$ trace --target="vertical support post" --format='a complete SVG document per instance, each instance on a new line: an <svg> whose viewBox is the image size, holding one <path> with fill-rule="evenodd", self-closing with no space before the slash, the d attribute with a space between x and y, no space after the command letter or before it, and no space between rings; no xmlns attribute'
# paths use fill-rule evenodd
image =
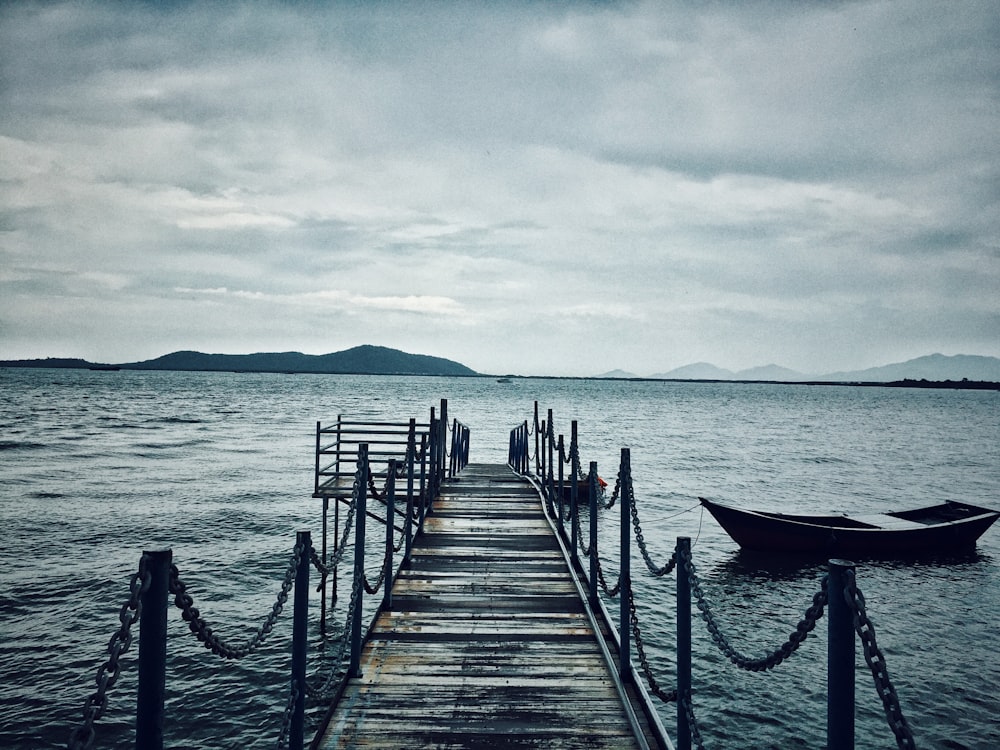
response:
<svg viewBox="0 0 1000 750"><path fill-rule="evenodd" d="M535 432L535 460L536 464L535 471L536 475L540 473L541 460L540 451L539 416L538 418L539 408L537 399L534 403L534 425L533 425Z"/></svg>
<svg viewBox="0 0 1000 750"><path fill-rule="evenodd" d="M405 551L403 564L407 566L410 564L412 544L414 534L413 527L414 485L415 470L414 469L416 449L416 425L415 418L410 418L407 451L407 491L405 533Z"/></svg>
<svg viewBox="0 0 1000 750"><path fill-rule="evenodd" d="M563 520L563 513L565 493L564 474L564 460L565 452L564 437L561 433L558 438L558 482L557 486L558 502L557 506L558 512L558 525L560 536L565 540L565 532Z"/></svg>
<svg viewBox="0 0 1000 750"><path fill-rule="evenodd" d="M327 546L328 542L328 521L329 497L324 495L322 499L323 506L322 511L322 521L321 560L324 566L327 566L328 556ZM321 634L326 635L327 584L325 574L321 579L321 599L320 630Z"/></svg>
<svg viewBox="0 0 1000 750"><path fill-rule="evenodd" d="M170 570L172 562L172 549L144 552L146 569L150 577L150 586L141 596L140 635L138 647L138 685L136 727L136 749L141 750L163 750L163 737L167 638L167 618Z"/></svg>
<svg viewBox="0 0 1000 750"><path fill-rule="evenodd" d="M336 441L336 451L335 478L340 478L341 454L341 431L343 418L341 414L337 414Z"/></svg>
<svg viewBox="0 0 1000 750"><path fill-rule="evenodd" d="M427 503L426 499L428 490L427 483L428 451L428 435L424 433L421 437L421 462L419 488L419 503L420 501L418 531L422 531L423 526L426 513L426 507Z"/></svg>
<svg viewBox="0 0 1000 750"><path fill-rule="evenodd" d="M529 455L530 433L527 420L524 421L522 440L522 448L520 474L527 475L530 471L530 459Z"/></svg>
<svg viewBox="0 0 1000 750"><path fill-rule="evenodd" d="M315 454L315 473L314 492L318 492L320 483L319 479L321 459L320 460L321 442L321 422L317 420L316 425Z"/></svg>
<svg viewBox="0 0 1000 750"><path fill-rule="evenodd" d="M334 507L334 518L333 556L337 557L340 545L339 538L340 533L339 524L339 515L340 504L339 500L335 500ZM338 566L334 565L333 571L331 589L331 602L334 606L337 602L338 590Z"/></svg>
<svg viewBox="0 0 1000 750"><path fill-rule="evenodd" d="M394 540L395 503L395 485L396 459L390 459L388 463L388 472L386 490L386 527L384 567L384 579L383 583L384 589L382 607L383 611L392 611L392 591Z"/></svg>
<svg viewBox="0 0 1000 750"><path fill-rule="evenodd" d="M553 457L554 439L553 410L548 408L547 413L545 440L545 453L544 460L547 466L546 471L547 480L546 487L553 488ZM550 501L553 499L551 495L555 494L550 490Z"/></svg>
<svg viewBox="0 0 1000 750"><path fill-rule="evenodd" d="M351 633L351 657L348 675L355 678L361 677L360 660L362 645L362 612L364 563L369 466L368 461L368 443L361 443L358 449L358 464L361 484L355 513L356 517L354 569L354 584L358 591L358 599L354 610Z"/></svg>
<svg viewBox="0 0 1000 750"><path fill-rule="evenodd" d="M578 548L579 521L578 502L580 469L578 444L577 421L573 420L571 424L571 441L570 445L571 459L571 479L570 502L571 524L571 554L574 564L579 565Z"/></svg>
<svg viewBox="0 0 1000 750"><path fill-rule="evenodd" d="M300 552L294 587L293 629L292 646L292 682L296 691L289 731L289 750L302 750L304 742L304 714L306 690L306 667L308 643L308 612L311 539L310 531L298 531L296 541L296 547Z"/></svg>
<svg viewBox="0 0 1000 750"><path fill-rule="evenodd" d="M599 560L597 542L598 538L597 491L597 479L598 475L597 462L591 462L588 484L589 514L589 547L590 551L589 570L589 596L591 605L596 606L598 599L598 564Z"/></svg>
<svg viewBox="0 0 1000 750"><path fill-rule="evenodd" d="M852 610L845 597L845 591L848 580L848 571L855 571L854 562L832 558L829 562L829 572L827 585L828 601L828 693L827 746L828 750L853 750L855 729L855 634Z"/></svg>
<svg viewBox="0 0 1000 750"><path fill-rule="evenodd" d="M446 470L448 458L448 416L447 409L448 403L447 399L441 399L440 428L441 432L439 444L440 453L439 458L440 462L438 472L438 482L437 487L440 488L440 482L447 478L447 474Z"/></svg>
<svg viewBox="0 0 1000 750"><path fill-rule="evenodd" d="M691 729L689 725L687 707L691 697L691 596L687 565L690 560L691 537L678 537L676 551L677 567L677 599L676 603L677 655L677 750L691 750Z"/></svg>
<svg viewBox="0 0 1000 750"><path fill-rule="evenodd" d="M620 526L620 591L619 595L620 605L620 646L619 673L623 682L628 682L631 676L630 661L631 623L631 602L632 598L630 560L631 541L630 508L631 485L630 462L630 449L622 447L620 464L621 482L619 503L621 511Z"/></svg>

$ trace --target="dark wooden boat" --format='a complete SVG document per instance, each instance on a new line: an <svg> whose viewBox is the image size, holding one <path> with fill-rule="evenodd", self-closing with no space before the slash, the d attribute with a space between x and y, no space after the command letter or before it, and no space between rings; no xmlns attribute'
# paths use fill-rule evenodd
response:
<svg viewBox="0 0 1000 750"><path fill-rule="evenodd" d="M739 509L699 498L702 504L734 540L744 549L767 552L821 555L847 558L904 557L974 548L976 541L1000 516L999 511L954 501L911 510L880 514L844 515L800 515Z"/></svg>

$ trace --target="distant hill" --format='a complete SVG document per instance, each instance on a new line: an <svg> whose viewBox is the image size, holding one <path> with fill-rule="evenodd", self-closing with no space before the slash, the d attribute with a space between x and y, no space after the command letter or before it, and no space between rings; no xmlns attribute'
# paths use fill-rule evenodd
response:
<svg viewBox="0 0 1000 750"><path fill-rule="evenodd" d="M0 360L0 367L35 368L76 369L84 369L101 366L82 359L76 358L54 358L50 357L42 359L14 360Z"/></svg>
<svg viewBox="0 0 1000 750"><path fill-rule="evenodd" d="M633 373L619 369L617 369L595 376L596 378L609 379L627 379L638 378L639 376Z"/></svg>
<svg viewBox="0 0 1000 750"><path fill-rule="evenodd" d="M209 354L193 351L178 351L151 360L115 365L123 370L226 371L243 372L275 372L341 374L457 375L477 375L475 371L457 362L433 356L414 354L379 346L363 345L344 351L321 355L309 355L297 352L259 353L243 355ZM29 367L63 367L86 368L100 366L83 360L45 359L0 362L0 366Z"/></svg>
<svg viewBox="0 0 1000 750"><path fill-rule="evenodd" d="M702 380L730 380L735 378L735 374L729 370L723 369L706 362L699 362L674 369L665 373L659 373L649 376L655 379L679 379Z"/></svg>
<svg viewBox="0 0 1000 750"><path fill-rule="evenodd" d="M975 355L953 355L932 354L903 362L863 370L835 372L821 375L808 375L773 364L734 372L705 362L691 364L669 371L648 376L655 379L715 380L755 380L785 382L807 381L824 382L896 382L905 380L956 381L1000 382L1000 358Z"/></svg>
<svg viewBox="0 0 1000 750"><path fill-rule="evenodd" d="M774 381L791 382L808 379L802 373L780 366L773 364L742 370L736 373L735 378L743 380L753 380Z"/></svg>
<svg viewBox="0 0 1000 750"><path fill-rule="evenodd" d="M908 379L936 381L953 380L987 381L996 382L1000 381L1000 359L994 357L971 355L960 355L948 356L940 354L932 354L903 362L858 371L836 372L812 379L826 381L859 382L890 382Z"/></svg>

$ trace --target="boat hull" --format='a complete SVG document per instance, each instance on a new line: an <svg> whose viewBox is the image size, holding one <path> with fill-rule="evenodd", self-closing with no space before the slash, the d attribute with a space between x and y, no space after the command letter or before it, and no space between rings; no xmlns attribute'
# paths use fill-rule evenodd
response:
<svg viewBox="0 0 1000 750"><path fill-rule="evenodd" d="M798 516L745 510L718 504L701 498L701 502L728 534L744 549L764 552L850 558L907 557L974 548L977 540L1000 516L997 511L959 503L951 503L885 517L907 528L885 528L847 517ZM941 508L943 516L955 518L937 523L925 520L933 518L932 510ZM906 522L907 515L923 520Z"/></svg>

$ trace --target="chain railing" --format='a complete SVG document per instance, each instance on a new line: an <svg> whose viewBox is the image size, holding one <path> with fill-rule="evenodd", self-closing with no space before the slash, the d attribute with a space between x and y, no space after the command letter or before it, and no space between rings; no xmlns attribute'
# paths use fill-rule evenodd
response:
<svg viewBox="0 0 1000 750"><path fill-rule="evenodd" d="M299 532L272 607L246 642L235 643L218 635L199 609L169 550L145 551L130 582L130 596L120 610L120 626L109 641L108 658L97 671L97 690L85 700L82 723L72 731L67 747L77 750L93 747L96 735L95 724L106 712L109 692L122 672L122 657L130 649L138 622L139 641L136 746L162 749L167 649L166 623L170 596L193 637L215 655L226 660L241 660L254 654L270 636L294 591L291 655L291 677L276 742L277 748L303 748L305 698L318 702L337 696L347 678L357 675L361 649L378 612L391 607L391 584L409 558L413 537L419 533L446 474L458 472L468 464L469 429L456 420L450 431L446 422L447 402L442 400L440 421L432 417L428 435L418 436L412 420L403 460L389 459L383 490L373 486L367 443L358 443L355 471L349 497L337 498L333 554L327 551L327 520L328 498L324 498L322 552L313 547L309 531ZM337 638L327 638L325 629L327 585L331 578L335 581L353 533L355 541L351 591L345 619ZM310 567L318 570L323 598L320 647L315 651L313 675L307 675L309 632L308 608ZM369 541L365 521L370 515L385 524L384 552L374 585L365 574L365 551ZM362 624L364 593L374 594L382 589L384 595L367 629ZM386 507L385 519L367 511L367 497L375 497ZM396 479L405 482L405 509L396 510ZM339 527L339 507L342 502L348 505L342 532ZM406 546L398 567L394 555ZM402 527L393 523L398 514L405 518ZM451 449L443 443L451 432Z"/></svg>
<svg viewBox="0 0 1000 750"><path fill-rule="evenodd" d="M855 635L861 644L890 728L901 750L915 748L913 739L866 611L864 597L857 585L853 563L830 560L830 572L822 577L809 605L786 640L764 656L752 657L741 652L724 632L700 582L690 550L690 539L680 537L667 562L657 565L645 539L631 475L630 450L622 449L618 476L609 502L598 488L596 463L590 462L590 472L584 475L580 458L577 423L573 421L568 450L563 435L555 436L551 409L544 420L539 419L539 405L535 402L532 430L527 420L511 431L508 463L515 472L533 477L542 492L545 507L567 545L575 567L583 572L578 553L589 561L589 575L584 571L592 605L597 603L598 590L621 603L618 626L608 623L621 647L618 676L626 681L631 671L630 640L634 639L640 672L651 694L663 701L677 703L678 750L704 746L691 698L691 600L695 603L715 647L735 666L753 672L772 670L794 654L829 608L828 749L841 750L854 747L854 657ZM631 580L629 549L633 538L650 577L662 580L677 571L677 688L666 691L654 674L643 638ZM598 530L600 513L611 509L620 498L619 582L609 587L601 560ZM584 540L580 506L589 507L589 540ZM572 466L568 483L563 476L563 462ZM534 452L530 450L530 437L535 436ZM580 499L580 486L588 497Z"/></svg>

